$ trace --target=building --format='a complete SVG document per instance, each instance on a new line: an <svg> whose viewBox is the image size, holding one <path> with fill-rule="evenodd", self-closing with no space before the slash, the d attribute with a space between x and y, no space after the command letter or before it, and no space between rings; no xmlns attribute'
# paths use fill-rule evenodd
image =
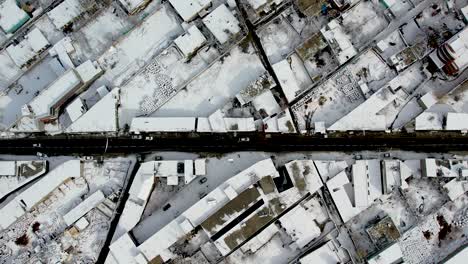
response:
<svg viewBox="0 0 468 264"><path fill-rule="evenodd" d="M394 244L385 249L376 255L370 258L366 261L370 264L395 264L402 263L403 258L403 254L401 249L398 243L394 243Z"/></svg>
<svg viewBox="0 0 468 264"><path fill-rule="evenodd" d="M65 110L67 113L71 121L74 122L86 112L87 110L86 106L85 106L82 98L78 97L71 103L67 106Z"/></svg>
<svg viewBox="0 0 468 264"><path fill-rule="evenodd" d="M6 34L10 34L15 32L25 24L30 18L28 14L18 6L16 0L4 0L0 5L0 26Z"/></svg>
<svg viewBox="0 0 468 264"><path fill-rule="evenodd" d="M223 4L222 4L205 17L203 18L203 22L210 31L212 33L219 43L223 44L234 38L241 30L240 23L231 11ZM186 2L184 1L177 1L180 2Z"/></svg>
<svg viewBox="0 0 468 264"><path fill-rule="evenodd" d="M362 208L354 207L353 202L347 192L347 188L352 188L352 185L345 171L342 171L327 181L326 185L329 191L341 217L344 223L348 221L362 211Z"/></svg>
<svg viewBox="0 0 468 264"><path fill-rule="evenodd" d="M468 65L468 27L458 33L446 42L439 47L438 49L431 53L429 57L431 58L433 62L438 68L442 68L445 73L449 75L456 75L464 70Z"/></svg>
<svg viewBox="0 0 468 264"><path fill-rule="evenodd" d="M295 53L288 58L276 63L272 66L274 71L278 78L282 89L288 102L292 102L300 93L304 91L312 85L312 81L309 76L302 61L296 53Z"/></svg>
<svg viewBox="0 0 468 264"><path fill-rule="evenodd" d="M211 0L187 0L183 1L177 0L168 0L177 12L183 19L184 21L188 21L192 20L201 12L205 10L209 7L211 6Z"/></svg>
<svg viewBox="0 0 468 264"><path fill-rule="evenodd" d="M39 29L35 28L26 35L24 40L17 44L12 44L6 48L9 55L18 67L23 68L27 68L37 60L39 55L51 45Z"/></svg>
<svg viewBox="0 0 468 264"><path fill-rule="evenodd" d="M82 16L86 12L96 5L96 1L70 0L65 0L53 9L48 12L47 15L50 19L57 29L62 30L71 24Z"/></svg>
<svg viewBox="0 0 468 264"><path fill-rule="evenodd" d="M195 203L185 211L142 243L137 245L132 239L130 235L126 233L117 238L110 246L110 253L107 261L117 263L135 263L140 260L148 262L154 262L161 263L171 260L172 254L168 249L180 239L182 239L196 227L200 226L207 232L214 233L228 223L230 219L234 219L247 209L244 205L249 205L258 200L260 192L252 185L257 182L266 193L274 192L274 185L271 177L278 177L279 175L271 159L267 159L257 163L229 179ZM222 211L235 213L227 216ZM226 254L231 250L227 249L223 254ZM242 197L251 199L247 200L241 199ZM255 228L261 228L260 224ZM224 236L229 235L228 231ZM151 168L151 164L147 167ZM232 202L237 199L237 202Z"/></svg>
<svg viewBox="0 0 468 264"><path fill-rule="evenodd" d="M186 58L189 58L197 52L197 50L201 48L206 42L207 41L205 37L201 31L200 31L196 25L192 25L187 29L186 33L180 36L174 40L174 42L179 49Z"/></svg>
<svg viewBox="0 0 468 264"><path fill-rule="evenodd" d="M82 89L84 88L102 73L101 69L95 67L89 60L79 66L75 69L71 69L61 76L30 101L26 106L34 117L41 122L46 123L56 120L58 116L59 109L71 98Z"/></svg>
<svg viewBox="0 0 468 264"><path fill-rule="evenodd" d="M315 249L311 252L306 254L299 259L299 263L304 264L313 264L317 263L324 264L331 264L342 263L343 261L339 254L338 250L338 246L331 240L323 245Z"/></svg>
<svg viewBox="0 0 468 264"><path fill-rule="evenodd" d="M138 134L142 132L191 132L195 131L196 121L196 117L137 117L133 118L130 126L130 132Z"/></svg>
<svg viewBox="0 0 468 264"><path fill-rule="evenodd" d="M63 216L64 220L68 227L76 222L91 210L98 206L98 204L102 203L105 199L105 197L101 190L98 190L91 195Z"/></svg>
<svg viewBox="0 0 468 264"><path fill-rule="evenodd" d="M383 194L380 160L357 160L355 164L352 165L352 173L354 192L355 206L361 209L365 209L369 206L377 199Z"/></svg>
<svg viewBox="0 0 468 264"><path fill-rule="evenodd" d="M124 8L127 13L131 15L135 14L144 9L152 0L119 0L119 1Z"/></svg>
<svg viewBox="0 0 468 264"><path fill-rule="evenodd" d="M45 173L47 170L47 160L33 160L31 161L0 161L0 199L11 193Z"/></svg>
<svg viewBox="0 0 468 264"><path fill-rule="evenodd" d="M28 211L32 210L37 204L46 199L48 195L64 182L68 179L81 177L81 165L80 160L71 160L63 163L47 174L29 188L22 192L0 209L0 213L3 216L0 220L0 228L4 229L8 227Z"/></svg>
<svg viewBox="0 0 468 264"><path fill-rule="evenodd" d="M74 122L65 130L65 133L80 133L103 132L113 132L117 131L117 115L119 100L120 102L119 88L115 88L110 92L109 92L100 100L88 110Z"/></svg>

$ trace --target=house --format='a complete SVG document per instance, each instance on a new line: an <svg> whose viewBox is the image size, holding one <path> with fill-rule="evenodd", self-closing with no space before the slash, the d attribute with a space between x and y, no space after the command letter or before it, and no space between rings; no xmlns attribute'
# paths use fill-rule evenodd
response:
<svg viewBox="0 0 468 264"><path fill-rule="evenodd" d="M0 26L6 34L10 34L15 32L25 24L30 18L28 14L18 6L16 0L4 0L0 5Z"/></svg>
<svg viewBox="0 0 468 264"><path fill-rule="evenodd" d="M179 49L186 58L188 58L194 54L195 54L197 50L203 46L206 42L207 41L205 37L201 31L200 31L196 25L193 25L187 29L186 33L180 36L174 40L174 42Z"/></svg>
<svg viewBox="0 0 468 264"><path fill-rule="evenodd" d="M61 164L51 171L30 187L18 195L12 200L7 203L4 207L0 209L0 213L3 216L0 220L0 228L4 229L8 227L16 221L20 217L26 213L26 211L30 211L60 185L68 179L81 177L81 164L80 160L70 160Z"/></svg>
<svg viewBox="0 0 468 264"><path fill-rule="evenodd" d="M48 12L47 15L50 19L57 29L61 30L73 23L75 20L79 19L81 15L93 7L97 3L94 1L70 0L64 0L64 1Z"/></svg>
<svg viewBox="0 0 468 264"><path fill-rule="evenodd" d="M142 132L191 132L195 131L196 119L195 117L137 117L133 118L130 126L130 132L138 134Z"/></svg>
<svg viewBox="0 0 468 264"><path fill-rule="evenodd" d="M79 92L79 90L85 87L102 73L101 69L94 66L89 60L79 66L75 69L71 69L61 76L30 101L26 106L30 111L33 116L41 122L46 123L56 120L58 116L59 109L74 95Z"/></svg>
<svg viewBox="0 0 468 264"><path fill-rule="evenodd" d="M274 71L278 78L282 89L288 102L292 102L302 92L308 88L312 85L312 81L306 70L304 65L302 61L296 53L287 58L272 65Z"/></svg>
<svg viewBox="0 0 468 264"><path fill-rule="evenodd" d="M35 28L26 35L24 40L17 44L12 44L6 48L9 55L18 67L23 68L27 68L35 61L42 51L43 51L51 45L38 28Z"/></svg>
<svg viewBox="0 0 468 264"><path fill-rule="evenodd" d="M86 112L87 110L86 106L85 106L82 98L79 97L76 99L66 107L65 111L66 111L71 121L74 122Z"/></svg>
<svg viewBox="0 0 468 264"><path fill-rule="evenodd" d="M146 7L152 0L119 0L124 9L128 14L132 15L137 13Z"/></svg>
<svg viewBox="0 0 468 264"><path fill-rule="evenodd" d="M192 20L201 12L211 6L211 0L186 0L182 1L178 0L168 0L177 12L183 19L184 21L188 21Z"/></svg>
<svg viewBox="0 0 468 264"><path fill-rule="evenodd" d="M241 31L240 23L231 11L223 4L214 10L204 18L203 17L203 22L205 25L215 37L219 43L224 44L230 40ZM184 1L178 1L181 2L186 2Z"/></svg>
<svg viewBox="0 0 468 264"><path fill-rule="evenodd" d="M464 70L468 65L468 26L443 44L436 50L432 52L429 56L434 64L439 68L442 68L445 73L449 75L456 75Z"/></svg>
<svg viewBox="0 0 468 264"><path fill-rule="evenodd" d="M352 165L352 174L353 182L354 186L355 206L361 209L365 209L383 194L381 171L380 160L357 160L355 164Z"/></svg>
<svg viewBox="0 0 468 264"><path fill-rule="evenodd" d="M91 195L63 216L65 223L69 226L75 223L87 213L94 208L99 204L105 200L105 197L101 190L98 190Z"/></svg>
<svg viewBox="0 0 468 264"><path fill-rule="evenodd" d="M299 259L299 263L302 264L313 264L317 263L326 264L332 264L341 263L343 262L339 254L339 247L331 240L311 252L305 255Z"/></svg>

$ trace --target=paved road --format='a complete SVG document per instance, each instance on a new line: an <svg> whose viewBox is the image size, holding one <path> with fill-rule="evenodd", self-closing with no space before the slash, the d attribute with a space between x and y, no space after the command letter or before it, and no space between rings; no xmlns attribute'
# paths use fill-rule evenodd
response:
<svg viewBox="0 0 468 264"><path fill-rule="evenodd" d="M440 132L435 134L427 133L410 134L398 133L389 134L379 133L361 133L352 135L346 134L339 135L335 134L327 138L320 136L307 136L296 134L291 135L281 134L240 133L236 135L231 133L221 134L185 134L169 133L157 135L152 135L152 140L146 140L144 136L140 139L128 137L109 137L99 136L91 137L87 136L79 137L48 136L31 138L0 140L0 154L35 154L39 152L50 155L73 154L100 154L109 153L114 154L159 151L216 152L223 153L235 151L249 151L253 150L264 151L299 151L303 150L312 151L337 151L384 150L395 149L430 152L463 151L468 150L468 137L458 133L450 133Z"/></svg>

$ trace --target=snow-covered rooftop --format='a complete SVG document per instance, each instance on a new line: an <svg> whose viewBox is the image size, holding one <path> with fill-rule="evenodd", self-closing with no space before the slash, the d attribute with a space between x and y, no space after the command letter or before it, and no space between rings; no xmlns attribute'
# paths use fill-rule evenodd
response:
<svg viewBox="0 0 468 264"><path fill-rule="evenodd" d="M71 210L66 214L63 216L65 223L69 226L76 222L79 219L99 204L105 200L105 197L101 190L98 190L91 195L78 205Z"/></svg>
<svg viewBox="0 0 468 264"><path fill-rule="evenodd" d="M50 86L45 89L28 104L32 111L36 117L42 117L47 116L51 114L51 108L65 97L66 97L75 91L75 89L82 85L82 81L76 71L72 69L67 72L56 80Z"/></svg>
<svg viewBox="0 0 468 264"><path fill-rule="evenodd" d="M119 1L127 11L127 12L132 13L139 8L144 5L151 1L152 0L119 0Z"/></svg>
<svg viewBox="0 0 468 264"><path fill-rule="evenodd" d="M195 131L196 117L138 117L133 119L130 127L130 131L135 133L144 132L188 132Z"/></svg>
<svg viewBox="0 0 468 264"><path fill-rule="evenodd" d="M204 19L203 17L203 22L207 27L213 34L218 41L222 44L226 43L234 35L235 35L241 31L240 23L237 19L227 7L223 4L214 10L208 15Z"/></svg>
<svg viewBox="0 0 468 264"><path fill-rule="evenodd" d="M174 42L184 55L184 56L188 57L198 50L206 42L206 38L198 28L196 25L192 25L187 31L186 33L180 36L174 40Z"/></svg>
<svg viewBox="0 0 468 264"><path fill-rule="evenodd" d="M403 258L403 254L401 249L398 243L396 243L391 246L387 248L375 256L369 259L368 262L370 264L381 264L396 263Z"/></svg>
<svg viewBox="0 0 468 264"><path fill-rule="evenodd" d="M338 254L338 249L333 242L334 241L330 241L304 256L304 257L300 258L299 262L302 264L313 264L317 263L324 264L333 264L340 263L341 261Z"/></svg>
<svg viewBox="0 0 468 264"><path fill-rule="evenodd" d="M0 161L0 176L12 176L16 175L16 162L14 161Z"/></svg>
<svg viewBox="0 0 468 264"><path fill-rule="evenodd" d="M328 180L326 184L341 216L344 222L346 222L358 214L361 210L353 206L352 202L346 191L345 186L349 186L351 184L347 176L345 171L342 171L332 178Z"/></svg>
<svg viewBox="0 0 468 264"><path fill-rule="evenodd" d="M204 9L205 9L210 6L211 2L211 0L182 0L184 1L178 0L169 0L169 1L182 18L186 21L192 20L198 13Z"/></svg>
<svg viewBox="0 0 468 264"><path fill-rule="evenodd" d="M328 130L335 130L339 131L352 130L378 130L382 131L387 129L387 123L386 116L378 113L397 98L398 98L398 93L394 93L389 87L384 87L375 93L363 103L361 104L347 115L342 118L329 127Z"/></svg>
<svg viewBox="0 0 468 264"><path fill-rule="evenodd" d="M83 100L79 97L67 106L65 110L67 113L72 122L75 122L78 118L82 116L86 110L84 104L83 105Z"/></svg>
<svg viewBox="0 0 468 264"><path fill-rule="evenodd" d="M443 113L433 112L424 112L415 118L415 129L418 130L443 130L443 121L444 115Z"/></svg>
<svg viewBox="0 0 468 264"><path fill-rule="evenodd" d="M282 89L285 95L288 102L292 102L299 94L300 92L306 90L311 84L312 86L312 81L306 70L302 61L297 54L294 54L289 58L281 61L277 63L273 64L273 68L279 80Z"/></svg>
<svg viewBox="0 0 468 264"><path fill-rule="evenodd" d="M13 33L23 25L30 18L28 14L17 5L17 1L13 0L5 0L0 5L0 27L7 33Z"/></svg>
<svg viewBox="0 0 468 264"><path fill-rule="evenodd" d="M313 219L315 218L314 212L310 210L306 210L302 205L298 205L280 218L279 219L280 224L281 222L281 227L285 229L287 233L291 236L294 242L299 248L304 248L309 242L321 235L321 230Z"/></svg>
<svg viewBox="0 0 468 264"><path fill-rule="evenodd" d="M446 126L446 130L463 131L464 131L468 130L468 113L447 113Z"/></svg>
<svg viewBox="0 0 468 264"><path fill-rule="evenodd" d="M0 218L0 226L3 230L12 224L27 211L31 210L32 208L46 197L50 193L67 179L75 177L76 178L81 176L81 165L80 160L71 160L63 163L51 171L30 187L21 193L2 208L0 210L0 214L5 217Z"/></svg>
<svg viewBox="0 0 468 264"><path fill-rule="evenodd" d="M78 17L85 11L84 7L81 4L79 0L65 0L53 9L47 13L48 17L50 18L52 22L58 29L62 29L65 26L72 22Z"/></svg>
<svg viewBox="0 0 468 264"><path fill-rule="evenodd" d="M101 132L111 132L117 130L117 105L119 101L119 89L115 88L80 117L66 129L65 133L78 133Z"/></svg>

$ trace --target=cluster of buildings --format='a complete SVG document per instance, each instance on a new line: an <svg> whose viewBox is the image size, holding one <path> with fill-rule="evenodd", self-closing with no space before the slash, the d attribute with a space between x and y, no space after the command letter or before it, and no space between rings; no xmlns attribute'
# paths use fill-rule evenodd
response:
<svg viewBox="0 0 468 264"><path fill-rule="evenodd" d="M109 225L114 216L126 175L130 165L129 160L104 161L100 165L94 162L72 159L55 166L48 171L47 161L4 161L0 162L2 187L2 202L0 228L2 249L1 260L8 262L14 259L23 263L32 261L41 263L53 261L65 262L83 259L97 259L109 229ZM9 194L3 192L6 187L11 187ZM3 199L7 195L13 195L7 200Z"/></svg>

